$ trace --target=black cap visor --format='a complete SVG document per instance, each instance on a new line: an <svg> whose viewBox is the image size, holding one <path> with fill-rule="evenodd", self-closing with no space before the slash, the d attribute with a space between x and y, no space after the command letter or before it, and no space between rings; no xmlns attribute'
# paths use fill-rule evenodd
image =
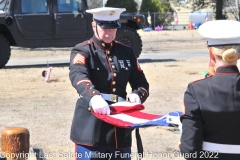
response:
<svg viewBox="0 0 240 160"><path fill-rule="evenodd" d="M99 25L101 28L106 29L114 29L122 27L121 26L120 22L118 20L114 21L104 21L93 19L96 21L97 25Z"/></svg>

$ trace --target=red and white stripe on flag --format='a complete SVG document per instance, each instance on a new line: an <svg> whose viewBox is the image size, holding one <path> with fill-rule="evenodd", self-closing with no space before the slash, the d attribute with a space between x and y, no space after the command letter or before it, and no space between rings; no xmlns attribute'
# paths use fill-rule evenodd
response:
<svg viewBox="0 0 240 160"><path fill-rule="evenodd" d="M110 106L111 114L109 115L105 115L95 114L92 110L92 114L93 114L98 118L105 122L121 128L140 128L154 126L165 126L169 125L166 122L166 116L159 115L155 114L146 113L142 111L145 107L141 104L128 102L124 102L118 102L111 105Z"/></svg>
<svg viewBox="0 0 240 160"><path fill-rule="evenodd" d="M205 22L209 21L208 20L208 16L205 17Z"/></svg>
<svg viewBox="0 0 240 160"><path fill-rule="evenodd" d="M50 79L50 74L52 70L52 67L48 67L47 71L45 73L45 80L44 78L45 82L48 82Z"/></svg>
<svg viewBox="0 0 240 160"><path fill-rule="evenodd" d="M174 17L175 24L178 24L178 16L176 11L175 10L173 15Z"/></svg>
<svg viewBox="0 0 240 160"><path fill-rule="evenodd" d="M75 57L74 58L72 63L75 64L85 64L86 63L86 59L81 53L77 53Z"/></svg>

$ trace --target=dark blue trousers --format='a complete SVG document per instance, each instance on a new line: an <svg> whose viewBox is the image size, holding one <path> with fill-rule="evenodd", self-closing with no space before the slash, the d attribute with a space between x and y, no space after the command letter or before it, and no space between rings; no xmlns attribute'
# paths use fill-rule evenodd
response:
<svg viewBox="0 0 240 160"><path fill-rule="evenodd" d="M131 148L121 149L117 149L101 148L88 146L80 145L76 145L76 160L131 160L131 157L135 155L131 155Z"/></svg>

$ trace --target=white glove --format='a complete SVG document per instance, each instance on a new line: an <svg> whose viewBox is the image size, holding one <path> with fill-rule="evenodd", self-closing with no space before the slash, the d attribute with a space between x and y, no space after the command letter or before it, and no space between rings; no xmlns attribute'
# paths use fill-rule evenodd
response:
<svg viewBox="0 0 240 160"><path fill-rule="evenodd" d="M135 102L141 104L141 102L140 98L137 94L133 93L127 95L127 100L131 102Z"/></svg>
<svg viewBox="0 0 240 160"><path fill-rule="evenodd" d="M97 95L93 96L90 100L89 105L93 107L92 108L94 111L94 113L108 115L110 114L110 109L108 104L103 98L101 95Z"/></svg>

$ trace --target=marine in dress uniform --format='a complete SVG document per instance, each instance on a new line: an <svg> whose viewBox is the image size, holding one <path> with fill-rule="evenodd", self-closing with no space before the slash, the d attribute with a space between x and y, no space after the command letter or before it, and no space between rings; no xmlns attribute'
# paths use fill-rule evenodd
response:
<svg viewBox="0 0 240 160"><path fill-rule="evenodd" d="M240 75L238 67L236 65L240 55L239 51L240 39L240 23L236 21L226 20L218 20L216 21L209 21L200 26L199 31L200 34L207 38L210 57L215 66L216 73L213 76L190 83L184 95L185 114L181 116L182 128L182 132L180 148L182 155L187 159L208 159L231 160L240 160L240 80Z"/></svg>
<svg viewBox="0 0 240 160"><path fill-rule="evenodd" d="M131 145L132 141L131 136L132 129L119 128L101 121L91 114L92 109L100 114L109 114L109 106L107 105L120 101L125 101L127 96L128 100L142 103L147 99L148 95L149 85L135 55L130 47L114 40L108 44L99 38L97 27L94 36L89 40L76 45L71 51L70 64L70 71L69 75L72 85L77 91L80 97L77 101L72 124L70 137L73 142L77 144L76 147L77 152L83 148L88 149L85 151L94 151L106 153L116 151L131 152ZM105 7L89 10L87 10L88 13L92 13L94 21L100 27L104 29L115 29L120 27L120 24L118 20L120 15L125 9ZM128 81L132 89L132 94L127 95L126 89L126 88ZM95 106L98 105L105 104L105 106L99 109Z"/></svg>

